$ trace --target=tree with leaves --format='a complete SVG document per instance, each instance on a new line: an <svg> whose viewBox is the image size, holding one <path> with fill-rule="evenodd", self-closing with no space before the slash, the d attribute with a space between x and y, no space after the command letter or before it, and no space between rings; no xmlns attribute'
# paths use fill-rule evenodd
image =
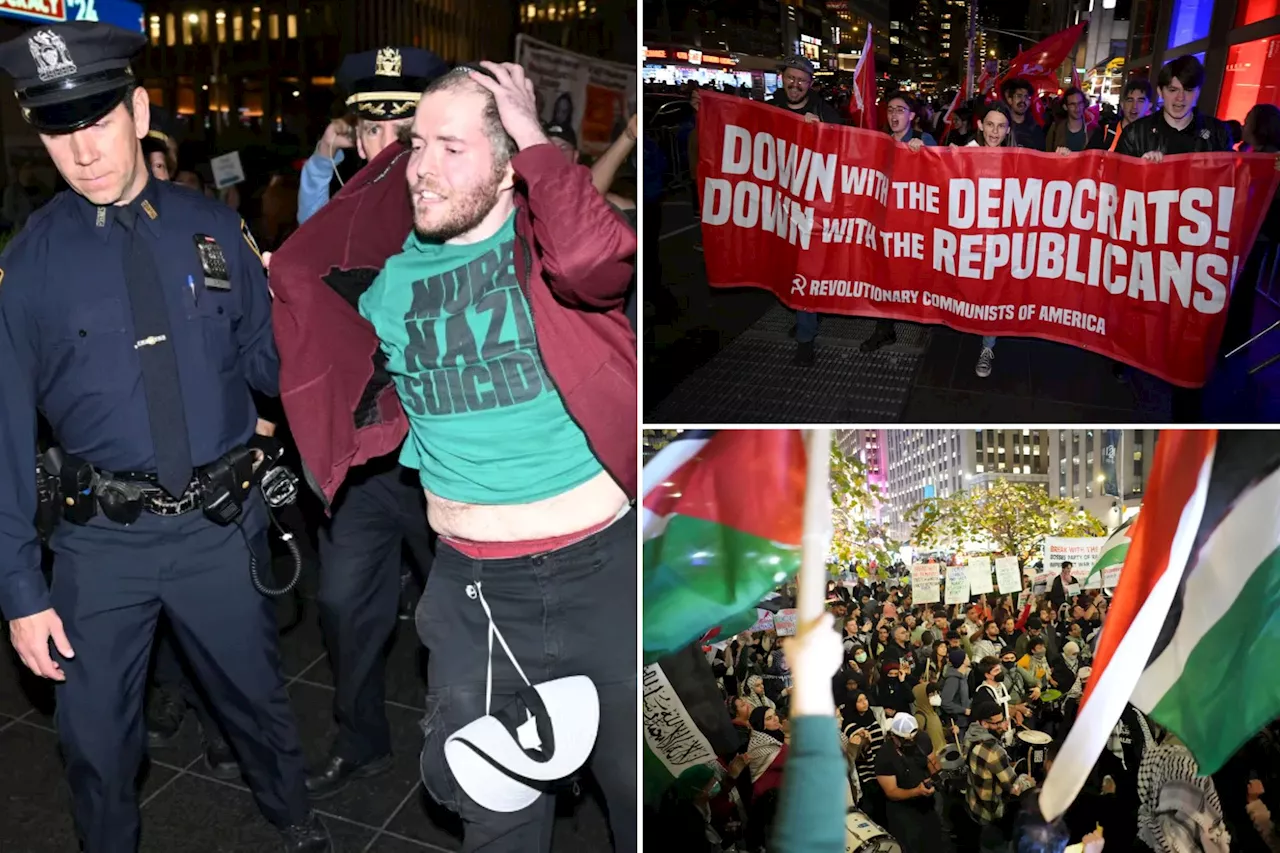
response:
<svg viewBox="0 0 1280 853"><path fill-rule="evenodd" d="M859 576L866 577L874 571L876 577L885 578L885 568L893 563L900 544L890 539L883 528L874 521L873 514L876 503L881 499L880 489L876 484L869 482L865 464L856 457L847 455L840 450L833 437L830 476L833 511L833 539L827 565L834 575L847 568L856 567Z"/></svg>
<svg viewBox="0 0 1280 853"><path fill-rule="evenodd" d="M984 489L971 489L948 497L928 499L910 508L904 517L915 524L913 539L918 546L927 547L947 544L957 546L966 541L988 541L1005 554L1018 557L1021 565L1028 564L1045 536L1080 537L1105 536L1107 527L1088 511L1077 510L1070 500L1050 497L1043 485L997 479Z"/></svg>

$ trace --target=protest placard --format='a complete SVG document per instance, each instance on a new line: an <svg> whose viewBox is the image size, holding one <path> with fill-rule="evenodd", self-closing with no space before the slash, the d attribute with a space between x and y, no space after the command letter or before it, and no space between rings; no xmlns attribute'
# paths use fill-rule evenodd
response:
<svg viewBox="0 0 1280 853"><path fill-rule="evenodd" d="M210 164L216 188L222 189L245 181L245 174L239 152L231 152L226 154L215 157L210 160Z"/></svg>
<svg viewBox="0 0 1280 853"><path fill-rule="evenodd" d="M638 89L635 65L611 62L571 51L519 34L516 38L515 62L522 66L534 87L539 106L540 117L544 123L570 127L577 136L580 150L590 155L600 155L625 130L628 119L635 113Z"/></svg>
<svg viewBox="0 0 1280 853"><path fill-rule="evenodd" d="M773 617L774 630L778 636L790 636L796 634L797 616L797 611L794 609L781 609Z"/></svg>
<svg viewBox="0 0 1280 853"><path fill-rule="evenodd" d="M967 573L970 595L975 595L992 592L994 588L992 583L991 566L991 558L984 556L970 557L967 566Z"/></svg>
<svg viewBox="0 0 1280 853"><path fill-rule="evenodd" d="M759 633L774 630L774 623L773 612L759 608L757 610L757 621L747 630L751 633Z"/></svg>
<svg viewBox="0 0 1280 853"><path fill-rule="evenodd" d="M1018 561L1016 557L998 557L995 561L995 569L998 589L1001 594L1012 594L1020 591L1022 587L1020 574L1018 568Z"/></svg>
<svg viewBox="0 0 1280 853"><path fill-rule="evenodd" d="M1087 589L1101 588L1103 579L1098 576L1086 582L1091 570L1101 553L1104 545L1108 540L1104 537L1046 537L1044 541L1045 571L1050 577L1048 584L1052 586L1052 578L1060 575L1063 563L1069 560L1072 564L1072 577L1075 582L1076 592L1069 594L1078 594L1080 585Z"/></svg>
<svg viewBox="0 0 1280 853"><path fill-rule="evenodd" d="M912 602L916 604L937 603L940 599L940 570L936 564L914 564L911 569Z"/></svg>
<svg viewBox="0 0 1280 853"><path fill-rule="evenodd" d="M967 566L948 566L947 570L945 590L945 605L966 603L970 596Z"/></svg>
<svg viewBox="0 0 1280 853"><path fill-rule="evenodd" d="M708 279L713 286L768 288L790 309L939 323L973 334L1039 337L1076 346L1131 364L1170 382L1189 387L1202 386L1215 359L1230 294L1279 181L1273 154L1216 153L1172 156L1164 168L1144 168L1131 158L1105 151L1085 151L1068 158L1027 149L927 147L915 152L884 133L806 122L797 114L739 98L703 93L699 116L700 213Z"/></svg>

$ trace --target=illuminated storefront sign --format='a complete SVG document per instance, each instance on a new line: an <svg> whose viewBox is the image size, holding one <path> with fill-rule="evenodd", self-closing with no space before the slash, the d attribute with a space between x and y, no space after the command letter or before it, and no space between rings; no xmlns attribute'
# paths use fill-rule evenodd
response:
<svg viewBox="0 0 1280 853"><path fill-rule="evenodd" d="M35 23L60 23L68 21L90 21L107 23L138 32L145 32L143 21L142 4L129 0L59 0L0 0L0 16L17 18Z"/></svg>
<svg viewBox="0 0 1280 853"><path fill-rule="evenodd" d="M663 60L679 62L686 62L692 65L730 67L737 65L737 60L730 56L723 56L704 52L696 49L676 50L645 47L644 54L646 61L655 60Z"/></svg>

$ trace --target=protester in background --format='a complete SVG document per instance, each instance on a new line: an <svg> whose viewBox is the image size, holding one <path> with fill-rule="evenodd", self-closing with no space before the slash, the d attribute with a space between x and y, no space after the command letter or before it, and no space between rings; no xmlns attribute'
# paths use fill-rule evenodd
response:
<svg viewBox="0 0 1280 853"><path fill-rule="evenodd" d="M1064 117L1053 124L1046 137L1046 150L1063 155L1083 151L1087 147L1089 130L1086 119L1088 100L1080 88L1073 86L1064 92L1063 101L1065 112Z"/></svg>
<svg viewBox="0 0 1280 853"><path fill-rule="evenodd" d="M879 692L880 704L884 709L887 716L891 716L897 713L910 711L914 703L911 691L911 686L907 681L907 670L899 660L891 658L883 664L884 678L881 682Z"/></svg>
<svg viewBox="0 0 1280 853"><path fill-rule="evenodd" d="M41 182L34 163L26 162L19 167L17 181L5 188L0 215L13 231L22 229L31 215L53 197L53 193Z"/></svg>
<svg viewBox="0 0 1280 853"><path fill-rule="evenodd" d="M1030 108L1034 92L1030 83L1026 79L1015 78L1005 82L1001 87L1001 96L1009 111L1012 144L1018 147L1030 148L1039 151L1045 151L1045 135Z"/></svg>
<svg viewBox="0 0 1280 853"><path fill-rule="evenodd" d="M886 827L902 847L903 853L945 853L950 847L935 806L935 791L930 775L937 765L928 737L918 738L919 728L915 718L907 713L899 713L891 720L887 737L876 759L876 779L885 797Z"/></svg>
<svg viewBox="0 0 1280 853"><path fill-rule="evenodd" d="M1126 83L1122 93L1121 114L1117 122L1111 124L1103 123L1098 125L1090 135L1089 148L1114 151L1124 130L1136 121L1149 115L1154 99L1151 83L1144 78L1133 78Z"/></svg>
<svg viewBox="0 0 1280 853"><path fill-rule="evenodd" d="M844 737L849 746L860 791L859 807L877 822L884 822L884 796L875 779L876 758L884 740L884 721L883 710L872 706L869 696L864 692L859 692L854 701L854 713L847 718L843 730Z"/></svg>
<svg viewBox="0 0 1280 853"><path fill-rule="evenodd" d="M967 783L966 803L970 816L980 827L980 842L982 851L1003 851L1011 836L1010 821L1006 819L1007 804L1029 785L1018 777L1002 743L1003 736L1010 724L1002 709L990 696L982 695L974 703L973 723L967 728L964 739Z"/></svg>
<svg viewBox="0 0 1280 853"><path fill-rule="evenodd" d="M921 730L926 733L933 747L934 752L940 752L947 744L946 732L940 715L941 701L939 686L936 682L921 682L912 689L914 700L914 713Z"/></svg>
<svg viewBox="0 0 1280 853"><path fill-rule="evenodd" d="M141 140L143 153L152 176L157 180L170 182L176 169L176 164L170 159L169 147L164 137L149 134Z"/></svg>
<svg viewBox="0 0 1280 853"><path fill-rule="evenodd" d="M970 669L970 660L962 649L954 648L948 652L948 665L944 671L941 688L943 719L949 725L956 725L963 729L967 727L970 710L970 694L968 682L968 676Z"/></svg>

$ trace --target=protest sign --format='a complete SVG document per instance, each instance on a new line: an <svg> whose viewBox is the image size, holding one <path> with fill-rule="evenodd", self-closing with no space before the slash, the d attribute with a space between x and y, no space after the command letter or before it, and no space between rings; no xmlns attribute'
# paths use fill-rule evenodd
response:
<svg viewBox="0 0 1280 853"><path fill-rule="evenodd" d="M911 569L912 600L914 604L937 603L940 599L940 570L936 564L914 564Z"/></svg>
<svg viewBox="0 0 1280 853"><path fill-rule="evenodd" d="M656 663L643 668L642 726L645 733L646 743L651 752L661 760L673 777L677 777L688 767L714 760L715 753L706 737L698 727L663 671Z"/></svg>
<svg viewBox="0 0 1280 853"><path fill-rule="evenodd" d="M1112 589L1117 586L1120 578L1121 571L1123 567L1122 565L1114 565L1103 570L1103 587L1106 589Z"/></svg>
<svg viewBox="0 0 1280 853"><path fill-rule="evenodd" d="M945 604L949 605L956 604L963 604L969 600L969 583L967 567L963 566L948 566L945 589Z"/></svg>
<svg viewBox="0 0 1280 853"><path fill-rule="evenodd" d="M539 117L545 123L571 127L578 138L580 151L593 156L601 154L624 132L629 118L635 114L638 88L635 65L610 62L568 51L521 34L516 37L516 63L522 66L533 85L539 106Z"/></svg>
<svg viewBox="0 0 1280 853"><path fill-rule="evenodd" d="M232 152L211 159L210 164L216 188L223 189L245 181L245 174L239 152Z"/></svg>
<svg viewBox="0 0 1280 853"><path fill-rule="evenodd" d="M1078 588L1082 583L1085 589L1101 588L1103 580L1100 576L1085 582L1104 545L1108 540L1104 537L1044 537L1045 571L1049 577L1048 584L1052 585L1052 579L1060 575L1063 562L1070 561L1072 565L1072 576Z"/></svg>
<svg viewBox="0 0 1280 853"><path fill-rule="evenodd" d="M1001 594L1012 594L1020 591L1022 587L1020 574L1018 570L1018 561L1016 557L1000 557L995 559L995 567L998 589Z"/></svg>
<svg viewBox="0 0 1280 853"><path fill-rule="evenodd" d="M796 634L797 616L797 611L794 609L781 609L773 617L774 630L778 636L790 636Z"/></svg>
<svg viewBox="0 0 1280 853"><path fill-rule="evenodd" d="M1031 590L1025 590L1019 593L1016 606L1018 611L1019 616L1025 607L1034 599L1035 593Z"/></svg>
<svg viewBox="0 0 1280 853"><path fill-rule="evenodd" d="M1067 157L1020 148L927 147L914 152L886 134L806 121L788 111L738 98L704 93L699 114L699 167L702 231L709 282L720 287L754 286L770 290L791 309L944 324L974 334L1032 336L1074 345L1136 366L1187 388L1202 386L1215 359L1230 293L1279 182L1274 155L1228 153L1173 156L1160 166L1104 151L1080 152Z"/></svg>
<svg viewBox="0 0 1280 853"><path fill-rule="evenodd" d="M989 557L970 557L967 566L967 574L970 594L975 595L992 592L994 588L992 584L991 561Z"/></svg>
<svg viewBox="0 0 1280 853"><path fill-rule="evenodd" d="M773 613L761 608L757 608L757 621L748 630L749 633L759 633L774 630L774 624Z"/></svg>

